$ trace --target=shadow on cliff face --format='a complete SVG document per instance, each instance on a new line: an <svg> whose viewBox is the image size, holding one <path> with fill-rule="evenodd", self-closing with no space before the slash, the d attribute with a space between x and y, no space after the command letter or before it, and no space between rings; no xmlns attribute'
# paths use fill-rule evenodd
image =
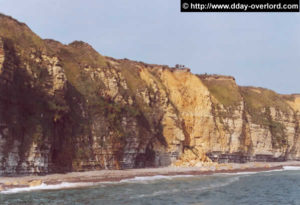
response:
<svg viewBox="0 0 300 205"><path fill-rule="evenodd" d="M73 149L68 146L63 146L69 143L71 133L65 131L68 127L64 120L59 120L59 118L63 119L68 112L68 108L63 96L50 96L47 92L47 88L50 78L47 69L44 65L38 65L27 59L22 59L17 54L13 42L8 39L4 39L5 60L3 66L3 71L0 77L0 125L1 123L0 132L6 141L4 147L4 161L7 160L10 152L15 151L15 143L19 142L18 151L19 159L17 167L14 168L16 173L25 173L33 167L23 167L24 162L26 162L33 144L35 144L40 153L47 153L43 156L46 162L49 162L49 168L47 164L39 166L40 171L47 172L51 171L51 166L55 167L56 171L67 171L71 170L72 156ZM28 63L33 74L29 74L24 65L25 62ZM49 157L50 152L52 152L52 157ZM33 77L35 74L37 77Z"/></svg>
<svg viewBox="0 0 300 205"><path fill-rule="evenodd" d="M6 143L4 147L4 154L7 159L8 153L12 150L15 142L18 141L20 144L18 148L20 160L17 162L18 166L15 171L22 170L21 163L26 157L32 143L40 144L39 145L41 149L46 149L42 141L50 135L45 131L50 130L47 124L47 129L45 127L48 122L47 115L43 116L47 103L45 97L39 88L33 86L34 81L31 76L27 73L21 60L17 55L13 43L8 39L4 39L5 60L3 66L3 71L0 79L1 83L0 90L1 95L0 104L0 110L1 122L5 130L4 137L6 139Z"/></svg>
<svg viewBox="0 0 300 205"><path fill-rule="evenodd" d="M169 157L165 157L162 159L159 155L159 153L156 153L156 150L166 150L168 145L166 140L164 136L163 135L163 128L161 123L161 119L153 126L156 128L155 131L157 133L149 133L149 137L146 136L142 137L141 142L140 141L141 146L145 147L145 151L141 153L138 153L135 159L134 166L134 168L155 167L161 166L162 164L166 166L171 164L171 160ZM148 132L152 130L150 125L146 118L142 116L139 116L139 126L144 128ZM145 135L146 133L142 131L140 135Z"/></svg>
<svg viewBox="0 0 300 205"><path fill-rule="evenodd" d="M53 87L52 76L48 73L47 65L43 62L38 62L29 57L30 51L25 55L19 55L14 43L9 39L2 39L5 53L5 60L3 66L3 71L0 75L0 133L6 141L2 145L4 157L0 163L0 169L9 174L23 174L30 173L37 168L42 173L75 171L111 168L115 169L124 168L122 163L128 155L133 157L126 161L128 168L141 167L151 167L161 165L156 163L157 154L156 150L166 149L167 143L163 135L163 129L160 120L162 116L162 111L158 109L151 110L151 119L148 119L139 107L119 104L94 93L85 93L79 92L78 86L67 81L62 91L49 92ZM7 167L10 153L17 155L14 167ZM41 156L44 160L45 164L36 164L35 156ZM168 165L171 161L166 154L161 161ZM127 119L125 124L130 125L134 121L136 125L126 126L121 123L123 118ZM42 52L37 49L36 56L41 58ZM131 149L135 149L135 153L131 156ZM80 79L84 85L88 86L84 80ZM134 143L138 143L138 147L135 147ZM132 138L131 142L126 140Z"/></svg>

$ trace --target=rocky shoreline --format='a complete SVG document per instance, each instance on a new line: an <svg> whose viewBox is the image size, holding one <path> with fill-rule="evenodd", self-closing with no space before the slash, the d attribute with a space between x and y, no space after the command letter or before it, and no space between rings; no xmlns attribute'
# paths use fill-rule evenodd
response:
<svg viewBox="0 0 300 205"><path fill-rule="evenodd" d="M119 182L125 179L130 179L136 177L140 177L161 175L165 176L188 175L209 175L217 173L227 173L250 172L257 172L283 169L284 166L300 166L300 161L289 161L285 162L272 162L268 163L262 162L252 162L243 164L231 163L225 164L209 163L204 166L198 167L177 167L173 166L169 167L155 168L131 169L125 170L104 170L96 171L74 172L63 174L53 174L42 176L26 176L4 177L0 177L0 191L5 191L16 188L37 187L42 185L57 185L65 182L70 183L78 183L78 186L83 186L79 183L89 183L85 185L90 187L93 183L110 182Z"/></svg>

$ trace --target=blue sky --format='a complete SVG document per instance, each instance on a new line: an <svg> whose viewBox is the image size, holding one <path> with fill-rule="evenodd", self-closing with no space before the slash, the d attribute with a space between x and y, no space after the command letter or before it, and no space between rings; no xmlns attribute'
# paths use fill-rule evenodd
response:
<svg viewBox="0 0 300 205"><path fill-rule="evenodd" d="M251 85L269 88L281 93L300 93L300 67L299 63L300 55L300 13L180 13L180 0L114 0L110 1L102 0L0 0L0 12L12 16L20 21L24 22L36 33L43 38L51 38L65 43L69 43L75 40L82 40L90 44L103 55L118 58L127 58L148 63L164 64L172 66L176 64L183 64L191 68L193 73L214 73L234 76L240 85Z"/></svg>

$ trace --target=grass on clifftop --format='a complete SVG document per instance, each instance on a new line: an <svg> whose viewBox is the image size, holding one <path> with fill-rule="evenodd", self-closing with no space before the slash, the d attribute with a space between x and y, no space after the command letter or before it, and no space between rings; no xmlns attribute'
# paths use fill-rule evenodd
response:
<svg viewBox="0 0 300 205"><path fill-rule="evenodd" d="M272 142L274 147L278 148L286 145L287 141L285 131L285 126L280 123L273 120L271 116L270 109L272 107L284 113L288 113L290 108L288 104L286 103L284 98L280 95L271 90L261 88L247 87L241 87L240 89L242 94L245 101L246 107L247 112L251 115L253 123L269 127L270 131L272 135Z"/></svg>
<svg viewBox="0 0 300 205"><path fill-rule="evenodd" d="M240 89L243 97L248 108L252 110L253 111L260 111L262 108L273 107L285 113L289 111L290 106L286 103L285 98L271 90L261 88L247 87L241 87Z"/></svg>
<svg viewBox="0 0 300 205"><path fill-rule="evenodd" d="M11 17L0 14L0 37L12 40L17 46L22 48L24 48L20 50L24 53L21 54L29 54L28 49L33 47L40 48L44 48L45 46L43 40L38 36L30 30L30 29L26 24L22 23L19 22Z"/></svg>
<svg viewBox="0 0 300 205"><path fill-rule="evenodd" d="M236 85L235 81L228 79L205 79L201 78L202 81L206 86L212 95L217 99L219 103L223 104L226 107L233 106L237 106L240 102L242 100L240 95L238 86Z"/></svg>
<svg viewBox="0 0 300 205"><path fill-rule="evenodd" d="M100 68L105 68L106 64L105 58L95 51L92 47L87 44L83 42L78 42L76 41L64 47L59 50L58 55L60 57L62 66L65 70L66 75L68 80L82 95L87 96L92 96L96 93L100 86L101 82L94 82L89 75L89 73L84 73L84 68L90 67L91 69Z"/></svg>
<svg viewBox="0 0 300 205"><path fill-rule="evenodd" d="M281 123L272 119L271 112L271 107L284 113L289 113L290 107L286 102L286 97L285 97L274 92L274 91L262 88L248 87L240 87L240 90L245 102L245 108L251 116L251 121L256 124L264 126L264 127L268 127L272 135L272 144L274 148L281 148L287 146L287 142L286 127Z"/></svg>

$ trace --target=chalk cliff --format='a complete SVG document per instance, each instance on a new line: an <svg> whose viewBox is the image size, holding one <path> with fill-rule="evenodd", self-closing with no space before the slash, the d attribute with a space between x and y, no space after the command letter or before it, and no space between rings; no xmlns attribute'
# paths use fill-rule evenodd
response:
<svg viewBox="0 0 300 205"><path fill-rule="evenodd" d="M192 166L211 161L220 162L271 161L300 160L300 95L281 95L267 89L251 87L239 87L233 77L213 75L194 75L187 69L178 69L160 65L155 65L132 61L126 59L118 60L100 55L88 44L78 41L65 45L53 40L43 40L35 34L24 24L4 15L0 15L0 175L29 174L43 174L57 172L78 171L100 169L118 169L142 167L175 165L180 166Z"/></svg>

